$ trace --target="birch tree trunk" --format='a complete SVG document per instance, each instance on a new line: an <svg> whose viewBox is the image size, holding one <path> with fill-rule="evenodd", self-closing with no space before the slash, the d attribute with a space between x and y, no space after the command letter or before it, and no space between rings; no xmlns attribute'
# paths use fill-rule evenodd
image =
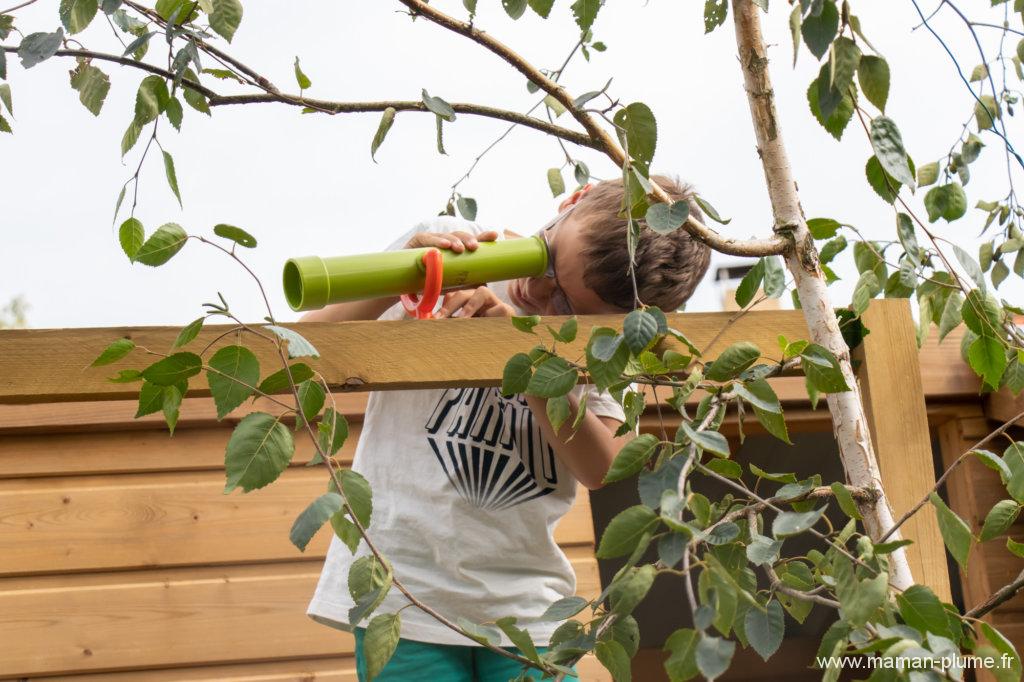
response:
<svg viewBox="0 0 1024 682"><path fill-rule="evenodd" d="M849 350L841 334L819 263L818 253L806 223L780 130L761 27L760 10L752 0L733 0L733 12L738 52L761 161L772 207L775 233L790 239L790 245L784 253L786 265L793 277L812 341L828 349L837 357L844 377L852 391L827 395L834 431L847 481L850 485L873 488L881 492L877 502L861 504L860 509L868 535L877 540L894 524L893 513L885 494L858 385L851 366ZM901 549L891 555L890 584L901 590L912 586L913 580L905 552ZM900 539L895 532L888 540Z"/></svg>

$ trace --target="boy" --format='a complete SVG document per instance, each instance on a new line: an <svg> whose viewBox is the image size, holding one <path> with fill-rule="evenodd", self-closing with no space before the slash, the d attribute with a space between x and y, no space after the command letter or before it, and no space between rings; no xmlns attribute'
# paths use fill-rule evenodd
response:
<svg viewBox="0 0 1024 682"><path fill-rule="evenodd" d="M553 528L573 504L577 482L598 489L615 455L628 438L613 437L625 415L612 397L579 385L569 397L574 411L584 390L588 392L587 413L571 441L567 424L556 435L546 415L546 400L530 396L502 397L498 388L460 388L372 393L352 468L367 478L374 490L374 512L369 532L398 577L416 597L453 621L461 617L480 624L514 615L539 647L547 643L557 624L537 621L549 604L575 593L575 577L570 564L553 539ZM549 246L549 272L545 275L447 293L436 316L450 317L624 313L634 308L634 289L629 277L625 220L618 216L623 194L622 181L607 181L578 190L560 206L560 214L543 232ZM433 682L507 682L521 671L519 664L473 643L414 607L402 611L401 643L377 680L429 680ZM636 250L637 293L643 302L672 312L688 299L706 271L711 251L681 230L665 236L644 228ZM350 631L347 573L354 558L346 546L334 538L308 614L320 622ZM444 217L421 224L390 249L432 246L459 252L499 236L465 221ZM404 318L404 309L393 299L342 303L303 316L304 322ZM689 188L663 176L656 179L676 200L692 196ZM393 612L409 603L393 589L377 613ZM363 629L356 627L357 667L364 680ZM458 348L442 349L457 364Z"/></svg>

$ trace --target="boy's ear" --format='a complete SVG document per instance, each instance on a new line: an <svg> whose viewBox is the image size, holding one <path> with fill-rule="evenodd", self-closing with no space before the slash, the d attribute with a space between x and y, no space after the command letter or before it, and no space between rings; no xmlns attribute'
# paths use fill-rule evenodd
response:
<svg viewBox="0 0 1024 682"><path fill-rule="evenodd" d="M559 212L563 211L579 202L579 201L586 193L592 189L592 183L588 183L577 190L562 202L559 206Z"/></svg>

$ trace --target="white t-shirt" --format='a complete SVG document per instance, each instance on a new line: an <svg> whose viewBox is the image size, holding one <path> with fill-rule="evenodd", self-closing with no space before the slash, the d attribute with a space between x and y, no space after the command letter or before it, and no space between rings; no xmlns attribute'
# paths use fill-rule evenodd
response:
<svg viewBox="0 0 1024 682"><path fill-rule="evenodd" d="M392 565L395 575L417 598L453 621L461 617L482 624L513 615L539 645L546 645L557 624L536 620L553 601L575 594L576 582L572 567L553 539L553 529L574 503L577 483L543 436L522 396L502 397L498 388L452 388L427 390L371 392L352 468L368 479L373 491L373 513L369 533L375 544ZM334 536L308 614L320 622L349 631L348 613L353 604L347 585L348 570L355 558L347 547ZM402 611L402 638L444 644L473 645L472 641L449 629L413 606ZM484 231L476 224L444 216L418 225L388 249L400 249L415 232ZM623 420L622 408L606 393L601 395L591 386L576 386L576 398L588 390L588 412ZM376 613L392 613L409 602L394 587ZM405 313L399 304L381 316L382 321L402 319ZM507 303L506 282L488 285ZM362 542L356 556L370 553ZM444 349L457 362L457 349ZM411 321L407 324L431 324L425 321Z"/></svg>

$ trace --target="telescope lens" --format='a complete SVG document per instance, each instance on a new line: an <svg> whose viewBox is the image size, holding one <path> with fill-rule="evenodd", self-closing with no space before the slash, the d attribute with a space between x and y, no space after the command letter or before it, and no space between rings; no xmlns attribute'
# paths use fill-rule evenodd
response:
<svg viewBox="0 0 1024 682"><path fill-rule="evenodd" d="M301 309L303 294L303 290L302 279L298 267L294 261L289 260L285 265L283 276L283 286L287 302L292 309L297 311Z"/></svg>

